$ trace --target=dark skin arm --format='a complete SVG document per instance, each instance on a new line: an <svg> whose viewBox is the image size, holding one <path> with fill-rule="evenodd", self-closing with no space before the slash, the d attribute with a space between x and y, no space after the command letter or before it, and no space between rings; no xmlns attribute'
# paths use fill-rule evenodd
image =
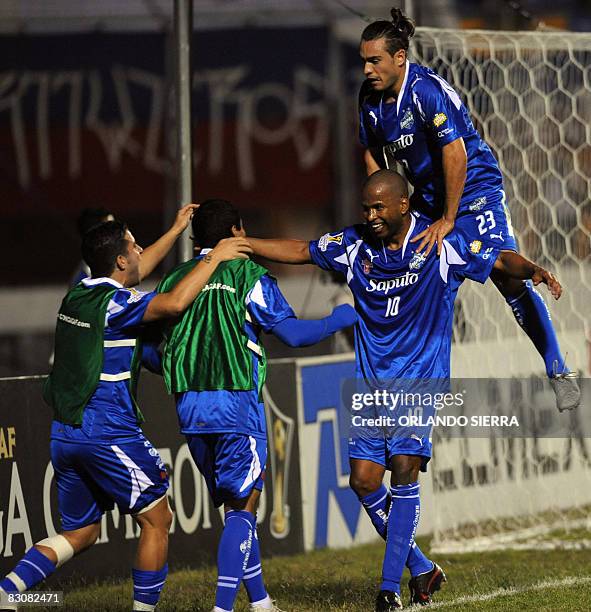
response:
<svg viewBox="0 0 591 612"><path fill-rule="evenodd" d="M562 287L554 275L550 272L538 266L518 253L510 251L502 251L499 255L494 265L495 269L500 271L513 278L525 280L530 278L535 286L542 283L547 285L550 292L555 299L559 299L562 293Z"/></svg>
<svg viewBox="0 0 591 612"><path fill-rule="evenodd" d="M309 241L289 239L262 239L249 237L248 240L254 252L254 254L279 263L294 264L304 264L312 262L309 251Z"/></svg>
<svg viewBox="0 0 591 612"><path fill-rule="evenodd" d="M220 263L234 258L247 259L252 250L245 238L229 238L220 241L213 250L204 257L171 291L156 295L149 304L143 316L143 322L148 322L164 318L179 316L196 298Z"/></svg>
<svg viewBox="0 0 591 612"><path fill-rule="evenodd" d="M366 170L367 176L369 176L380 169L380 167L374 158L370 150L366 149L364 153L364 159L366 166Z"/></svg>
<svg viewBox="0 0 591 612"><path fill-rule="evenodd" d="M442 148L442 162L445 185L445 199L443 216L432 224L425 230L412 239L411 243L421 240L416 252L420 252L426 247L425 255L429 254L433 247L437 242L437 255L441 254L443 240L453 229L462 193L463 193L467 170L467 156L463 139L459 138Z"/></svg>

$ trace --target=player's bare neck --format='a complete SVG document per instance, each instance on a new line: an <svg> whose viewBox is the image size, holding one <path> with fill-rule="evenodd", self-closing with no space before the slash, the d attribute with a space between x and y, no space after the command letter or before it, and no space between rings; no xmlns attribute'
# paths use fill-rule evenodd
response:
<svg viewBox="0 0 591 612"><path fill-rule="evenodd" d="M410 217L406 215L403 220L403 222L399 230L392 235L389 240L385 241L386 249L395 251L401 249L403 246L407 235L410 229Z"/></svg>

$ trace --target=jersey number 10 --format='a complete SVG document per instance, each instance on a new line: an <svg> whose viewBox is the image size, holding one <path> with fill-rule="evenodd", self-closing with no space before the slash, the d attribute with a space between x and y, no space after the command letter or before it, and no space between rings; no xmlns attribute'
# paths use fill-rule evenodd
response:
<svg viewBox="0 0 591 612"><path fill-rule="evenodd" d="M396 296L397 297L388 298L385 315L387 317L392 317L397 315L399 311L400 297Z"/></svg>

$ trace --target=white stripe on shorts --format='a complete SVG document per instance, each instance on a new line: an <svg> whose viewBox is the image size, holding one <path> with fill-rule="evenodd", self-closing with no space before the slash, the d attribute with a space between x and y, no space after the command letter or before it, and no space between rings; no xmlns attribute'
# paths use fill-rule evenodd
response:
<svg viewBox="0 0 591 612"><path fill-rule="evenodd" d="M259 457L256 450L256 439L249 435L250 447L253 456L249 470L248 474L239 491L240 492L244 491L249 486L260 476L261 472L261 466Z"/></svg>

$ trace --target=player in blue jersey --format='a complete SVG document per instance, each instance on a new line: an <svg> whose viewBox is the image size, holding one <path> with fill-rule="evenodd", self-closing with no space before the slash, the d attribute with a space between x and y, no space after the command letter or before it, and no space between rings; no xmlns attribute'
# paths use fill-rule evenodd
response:
<svg viewBox="0 0 591 612"><path fill-rule="evenodd" d="M244 239L232 239L219 244L208 261L201 264L169 293L142 292L130 289L154 270L189 223L195 204L180 209L173 227L155 243L143 251L124 224L114 221L103 223L85 234L82 248L84 259L90 266L92 277L85 279L67 294L58 313L55 360L44 395L54 409L51 437L51 457L57 488L62 532L36 543L0 583L0 594L23 592L49 576L61 565L93 544L99 536L102 515L116 504L122 513L132 514L141 530L133 571L134 610L154 610L167 575L168 532L172 518L167 498L168 474L157 451L143 435L139 424L142 420L131 391L131 382L135 349L140 332L148 322L179 315L192 301L221 262L232 257L247 257L250 248Z"/></svg>
<svg viewBox="0 0 591 612"><path fill-rule="evenodd" d="M473 243L457 229L443 239L440 258L435 251L419 252L412 240L427 228L429 220L410 210L405 180L393 170L380 170L367 179L363 192L363 213L366 223L327 234L315 241L249 239L256 254L284 263L311 263L343 275L353 295L359 319L355 329L356 372L358 378L380 386L418 379L444 381L449 377L454 298L464 277L483 283L494 268L514 278L531 279L534 284L546 283L557 299L562 290L553 275L515 253L490 246L473 255ZM372 430L361 428L352 432L349 449L351 473L350 482L377 531L386 541L381 590L376 603L376 611L400 609L400 581L405 563L411 572L410 589L412 602L426 604L445 578L441 568L424 556L414 541L420 508L419 471L424 471L431 455L430 431L377 434ZM391 470L391 490L387 490L382 482L386 469Z"/></svg>
<svg viewBox="0 0 591 612"><path fill-rule="evenodd" d="M408 61L407 56L409 40L414 34L414 24L397 9L392 9L392 21L377 21L367 26L361 36L360 50L366 78L359 95L360 141L366 149L365 158L368 175L380 168L395 168L399 162L414 190L410 201L412 209L425 215L433 222L413 239L420 242L419 251L426 247L428 253L437 242L437 251L441 252L444 237L456 226L466 235L481 242L484 248L518 251L505 196L502 177L497 161L472 124L467 110L455 90L442 78L430 69ZM530 283L511 278L501 271L492 269L490 278L509 304L519 325L523 328L544 360L546 372L556 395L557 406L560 411L576 408L581 402L576 373L567 368L544 300Z"/></svg>
<svg viewBox="0 0 591 612"><path fill-rule="evenodd" d="M278 610L268 595L263 581L259 544L256 532L256 509L262 488L267 454L265 411L261 395L266 369L266 356L258 340L261 332L271 333L287 344L294 347L313 344L354 323L357 319L354 309L348 305L337 306L331 315L321 320L301 320L297 318L272 277L260 266L249 260L221 267L182 318L166 329L163 362L165 378L170 391L174 392L181 431L186 437L193 459L204 477L215 505L224 506L225 524L218 548L218 577L214 612L232 611L241 582L244 582L253 611ZM225 200L210 200L202 203L193 220L193 235L199 252L196 261L209 257L211 248L228 236L245 236L238 210ZM160 287L166 290L193 265L193 261L182 264L162 280ZM207 364L201 368L200 355L207 355Z"/></svg>

